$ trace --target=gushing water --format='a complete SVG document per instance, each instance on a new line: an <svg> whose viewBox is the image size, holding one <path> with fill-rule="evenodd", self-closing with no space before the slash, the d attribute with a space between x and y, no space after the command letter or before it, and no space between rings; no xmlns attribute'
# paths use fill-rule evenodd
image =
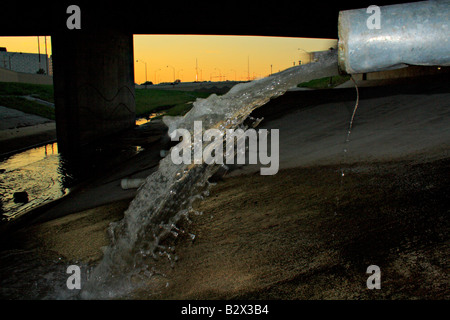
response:
<svg viewBox="0 0 450 320"><path fill-rule="evenodd" d="M101 298L120 297L137 288L156 273L155 261L163 257L167 258L172 262L177 259L172 247L163 245L163 240L176 236L182 231L177 226L181 219L188 219L192 209L193 202L208 192L208 178L218 170L221 165L193 164L174 164L169 156L161 160L158 170L148 177L127 209L121 221L110 225L111 244L105 249L102 261L90 272L88 280L81 293L81 298ZM330 51L316 62L291 68L263 79L236 85L224 96L211 95L208 99L198 99L191 110L183 117L165 117L164 120L169 129L169 134L179 127L193 132L194 121L202 121L203 131L214 128L221 130L238 128L254 109L266 104L271 98L279 96L299 83L338 74L336 52Z"/></svg>

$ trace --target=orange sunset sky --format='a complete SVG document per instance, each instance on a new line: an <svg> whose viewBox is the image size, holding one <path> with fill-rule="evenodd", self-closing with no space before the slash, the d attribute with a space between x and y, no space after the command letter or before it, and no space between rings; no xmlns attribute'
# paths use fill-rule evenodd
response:
<svg viewBox="0 0 450 320"><path fill-rule="evenodd" d="M242 36L163 35L134 35L134 53L135 83L141 83L145 81L145 69L147 64L147 80L154 83L171 82L175 79L179 79L183 82L196 81L208 81L245 80L263 77L277 72L298 64L299 59L305 63L309 62L309 56L306 52L326 50L337 45L337 39L321 39L299 38ZM9 52L19 52L38 53L38 42L37 37L0 37L0 47L6 47ZM47 38L47 52L51 56L51 37L40 36L40 53L45 53L45 38Z"/></svg>

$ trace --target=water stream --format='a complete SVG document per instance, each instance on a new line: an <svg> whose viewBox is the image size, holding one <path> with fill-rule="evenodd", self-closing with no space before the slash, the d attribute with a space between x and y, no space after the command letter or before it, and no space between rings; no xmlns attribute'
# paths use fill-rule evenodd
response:
<svg viewBox="0 0 450 320"><path fill-rule="evenodd" d="M161 274L160 269L161 263L170 264L176 268L177 255L174 249L175 241L180 234L194 238L184 227L192 214L198 214L193 208L194 202L208 195L209 179L221 166L217 164L174 164L169 155L160 161L158 170L146 178L146 182L139 188L137 194L125 212L123 219L109 225L110 244L103 249L103 256L100 262L88 265L75 261L63 261L59 256L42 257L38 250L9 250L0 254L3 275L0 286L2 296L20 299L96 299L125 298L136 289L145 288ZM263 105L273 98L282 95L289 89L303 82L338 74L336 51L332 51L321 56L319 61L304 65L293 67L263 79L236 85L227 93L221 96L212 95L206 99L199 99L193 104L193 108L183 117L167 117L163 119L169 128L169 134L178 128L188 129L193 137L194 121L202 121L202 132L214 128L222 131L229 129L245 128L244 123L254 109ZM68 290L66 286L67 275L66 270L69 264L77 264L82 270L82 290ZM191 146L193 151L195 144L202 141L194 141Z"/></svg>
<svg viewBox="0 0 450 320"><path fill-rule="evenodd" d="M104 251L104 256L100 263L89 272L88 280L81 292L81 298L109 298L120 297L137 288L156 272L155 261L162 257L173 261L177 259L170 246L164 246L163 240L174 236L183 231L178 229L177 224L181 219L188 219L193 210L192 203L208 190L208 179L219 169L220 165L194 164L174 164L169 156L161 160L158 170L148 177L129 206L120 222L111 224L109 230L112 242ZM193 133L194 121L202 121L203 131L213 128L222 130L239 128L253 110L267 103L270 99L281 95L299 83L338 74L336 52L330 51L317 62L290 68L266 78L234 86L228 93L222 96L212 95L206 99L199 99L193 104L193 108L183 117L165 117L164 121L169 126L169 134L177 128L186 129Z"/></svg>

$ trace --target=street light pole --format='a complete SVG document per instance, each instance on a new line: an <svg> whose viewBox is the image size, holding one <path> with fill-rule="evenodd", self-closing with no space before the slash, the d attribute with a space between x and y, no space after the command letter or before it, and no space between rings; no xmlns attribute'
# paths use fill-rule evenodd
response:
<svg viewBox="0 0 450 320"><path fill-rule="evenodd" d="M222 80L222 74L220 69L218 68L215 68L215 71L217 69L219 72L219 78L221 82Z"/></svg>
<svg viewBox="0 0 450 320"><path fill-rule="evenodd" d="M156 71L155 69L155 85L158 81L157 80L157 76L156 76L158 71L161 71L161 69L157 69Z"/></svg>
<svg viewBox="0 0 450 320"><path fill-rule="evenodd" d="M39 68L39 72L41 68L40 50L40 43L39 36L37 36L38 48L38 54Z"/></svg>
<svg viewBox="0 0 450 320"><path fill-rule="evenodd" d="M298 48L298 50L300 50L306 53L307 55L308 53L309 59L309 64L312 60L312 53L305 50L301 48Z"/></svg>
<svg viewBox="0 0 450 320"><path fill-rule="evenodd" d="M234 80L235 82L237 78L236 75L236 71L234 69L230 69L230 71L234 71L234 75L235 75Z"/></svg>
<svg viewBox="0 0 450 320"><path fill-rule="evenodd" d="M144 63L145 67L145 79L146 85L145 83L145 88L147 88L147 63L145 61L141 60L136 60L136 62L140 62Z"/></svg>
<svg viewBox="0 0 450 320"><path fill-rule="evenodd" d="M172 66L169 67L174 68L173 69L173 82L175 82L175 68ZM167 66L168 68L169 66L169 65Z"/></svg>
<svg viewBox="0 0 450 320"><path fill-rule="evenodd" d="M49 75L48 57L47 46L47 36L45 36L45 47L46 63L46 74Z"/></svg>

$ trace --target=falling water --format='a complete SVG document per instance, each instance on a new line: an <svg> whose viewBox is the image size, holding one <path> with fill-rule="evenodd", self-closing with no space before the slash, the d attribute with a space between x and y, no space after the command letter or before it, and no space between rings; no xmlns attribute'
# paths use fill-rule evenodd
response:
<svg viewBox="0 0 450 320"><path fill-rule="evenodd" d="M356 94L356 100L351 117L349 121L349 124L344 143L342 161L340 173L340 181L339 194L342 194L343 186L343 182L345 174L345 171L343 167L346 163L346 160L349 148L348 145L350 141L350 137L353 126L353 124L357 109L359 105L359 90L357 85L356 82L352 76L351 79L353 82L355 86ZM338 194L336 197L336 209L334 212L335 215L337 215L337 211L340 205L340 199Z"/></svg>
<svg viewBox="0 0 450 320"><path fill-rule="evenodd" d="M176 260L173 248L163 245L163 240L171 237L175 237L182 231L177 226L181 219L189 219L193 202L208 192L208 179L219 169L219 165L196 164L188 165L183 164L175 165L169 156L161 160L158 170L148 177L127 209L122 220L110 225L111 244L105 249L103 259L89 274L89 278L81 293L81 298L103 298L120 297L137 288L155 273L155 261L163 257L172 261ZM279 96L299 83L338 74L336 52L330 51L316 62L291 68L263 79L236 85L226 94L222 96L212 95L206 99L198 99L191 110L183 117L168 117L163 118L169 129L169 134L179 127L189 130L192 136L194 121L202 121L203 131L214 128L222 130L238 128L254 109L266 104L271 98Z"/></svg>

